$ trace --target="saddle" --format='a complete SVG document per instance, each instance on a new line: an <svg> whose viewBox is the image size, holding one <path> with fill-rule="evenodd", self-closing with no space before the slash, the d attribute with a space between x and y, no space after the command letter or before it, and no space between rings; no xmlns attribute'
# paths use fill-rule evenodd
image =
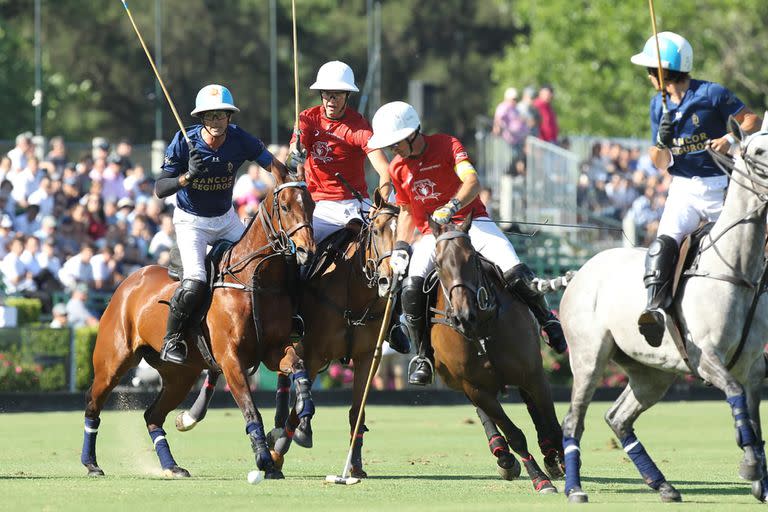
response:
<svg viewBox="0 0 768 512"><path fill-rule="evenodd" d="M714 225L714 222L709 222L701 225L692 233L685 238L681 244L679 251L677 264L674 272L673 279L672 295L673 299L677 299L678 291L681 287L685 272L694 265L702 239L708 235Z"/></svg>
<svg viewBox="0 0 768 512"><path fill-rule="evenodd" d="M203 358L214 372L220 372L220 368L214 358L202 332L201 328L211 304L213 285L219 275L219 264L226 253L235 243L226 240L217 240L213 244L205 259L205 265L209 290L206 301L191 316L188 322L188 327L194 329L198 348ZM168 274L173 281L180 281L183 276L180 252L178 246L174 245L169 254L170 258Z"/></svg>
<svg viewBox="0 0 768 512"><path fill-rule="evenodd" d="M323 274L334 264L344 257L347 253L351 244L357 239L363 227L362 221L358 219L351 219L346 226L334 232L319 243L317 247L316 256L302 273L302 280L308 281Z"/></svg>

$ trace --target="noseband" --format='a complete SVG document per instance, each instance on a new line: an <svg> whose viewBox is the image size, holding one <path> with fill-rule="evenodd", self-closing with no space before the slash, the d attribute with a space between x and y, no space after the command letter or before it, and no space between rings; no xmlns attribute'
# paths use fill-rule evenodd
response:
<svg viewBox="0 0 768 512"><path fill-rule="evenodd" d="M363 265L363 273L369 288L376 288L379 277L379 267L384 260L391 257L392 250L381 252L376 242L376 238L373 233L372 225L374 220L383 215L392 216L398 215L399 211L395 208L385 206L376 212L369 220L365 229L367 229L365 245L365 261Z"/></svg>

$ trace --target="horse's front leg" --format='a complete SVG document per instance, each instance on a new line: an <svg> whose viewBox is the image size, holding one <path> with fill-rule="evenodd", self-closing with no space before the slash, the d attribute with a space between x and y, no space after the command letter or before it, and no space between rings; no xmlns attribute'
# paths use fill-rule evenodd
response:
<svg viewBox="0 0 768 512"><path fill-rule="evenodd" d="M764 357L760 357L755 363L750 371L746 393L749 412L752 423L758 442L757 452L760 459L763 473L763 479L752 482L752 493L755 498L762 502L768 501L768 470L766 467L766 459L764 447L765 442L763 441L759 409L760 407L762 382L766 371L766 365Z"/></svg>
<svg viewBox="0 0 768 512"><path fill-rule="evenodd" d="M763 468L763 458L761 454L764 450L759 438L755 431L754 422L750 417L750 412L748 408L746 392L740 383L734 378L711 348L705 347L702 352L698 370L701 377L706 380L725 393L727 401L731 408L735 423L737 445L742 448L744 453L742 461L739 467L739 475L742 479L753 482L761 481L765 476Z"/></svg>
<svg viewBox="0 0 768 512"><path fill-rule="evenodd" d="M292 416L295 415L299 419L292 436L294 441L300 446L310 449L313 445L313 438L311 422L315 409L311 394L312 377L305 367L304 362L297 354L293 346L287 346L284 356L280 362L280 370L284 373L288 374L295 387L296 401Z"/></svg>

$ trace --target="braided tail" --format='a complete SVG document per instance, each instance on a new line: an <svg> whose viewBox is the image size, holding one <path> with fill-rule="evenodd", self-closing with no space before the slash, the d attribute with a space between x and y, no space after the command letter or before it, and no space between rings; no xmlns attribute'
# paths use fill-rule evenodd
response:
<svg viewBox="0 0 768 512"><path fill-rule="evenodd" d="M542 294L553 293L565 289L576 274L576 270L570 270L563 275L550 279L534 278L530 286Z"/></svg>

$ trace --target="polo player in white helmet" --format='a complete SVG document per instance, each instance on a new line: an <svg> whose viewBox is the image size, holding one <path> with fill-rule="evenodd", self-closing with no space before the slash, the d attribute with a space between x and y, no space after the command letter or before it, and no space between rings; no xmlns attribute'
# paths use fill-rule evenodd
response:
<svg viewBox="0 0 768 512"><path fill-rule="evenodd" d="M205 301L208 295L207 276L204 264L207 246L220 239L236 242L246 229L232 207L232 192L237 171L245 160L254 161L266 169L274 163L281 166L273 157L261 141L230 122L232 114L239 111L228 88L214 83L202 88L197 95L194 110L190 113L201 121L185 130L191 146L180 131L176 133L166 152L161 174L156 182L155 192L160 199L176 193L176 206L173 219L183 270L183 280L171 299L166 334L160 356L162 360L182 364L186 359L188 350L183 335L185 323Z"/></svg>
<svg viewBox="0 0 768 512"><path fill-rule="evenodd" d="M523 299L547 334L549 345L558 352L566 351L566 343L560 323L548 307L544 296L530 287L534 273L521 262L508 239L490 218L478 195L481 187L476 172L461 142L454 137L444 134L427 135L422 133L419 115L411 105L400 101L384 104L373 117L374 133L368 144L373 148L389 148L397 155L390 164L389 170L401 210L397 221L397 241L390 260L391 269L399 276L407 275L402 284L401 298L406 327L410 338L419 348L419 357L416 369L409 377L410 384L425 385L432 380L432 366L427 356L428 339L424 336L427 319L425 315L427 297L423 292L425 276L434 268L434 255L436 239L428 225L429 216L438 224L460 223L471 213L475 220L468 233L477 251L499 266L511 288ZM424 235L412 245L415 227Z"/></svg>
<svg viewBox="0 0 768 512"><path fill-rule="evenodd" d="M730 115L738 121L745 133L752 133L759 128L761 121L738 97L721 85L691 78L693 51L691 45L684 37L672 32L660 32L658 36L658 51L655 37L651 36L645 44L642 52L631 57L631 62L645 68L652 86L658 91L660 87L658 76L659 56L662 64L664 89L651 99L650 108L652 144L650 155L655 167L673 176L664 210L658 226L657 237L648 248L644 281L648 291L648 303L638 320L638 328L651 346L657 347L661 344L666 322L665 308L671 305L671 289L679 245L684 238L695 230L702 221L716 221L722 211L728 179L717 166L707 151L708 146L721 153L727 153L735 141L727 131L726 123ZM667 111L663 109L662 94L667 95Z"/></svg>

